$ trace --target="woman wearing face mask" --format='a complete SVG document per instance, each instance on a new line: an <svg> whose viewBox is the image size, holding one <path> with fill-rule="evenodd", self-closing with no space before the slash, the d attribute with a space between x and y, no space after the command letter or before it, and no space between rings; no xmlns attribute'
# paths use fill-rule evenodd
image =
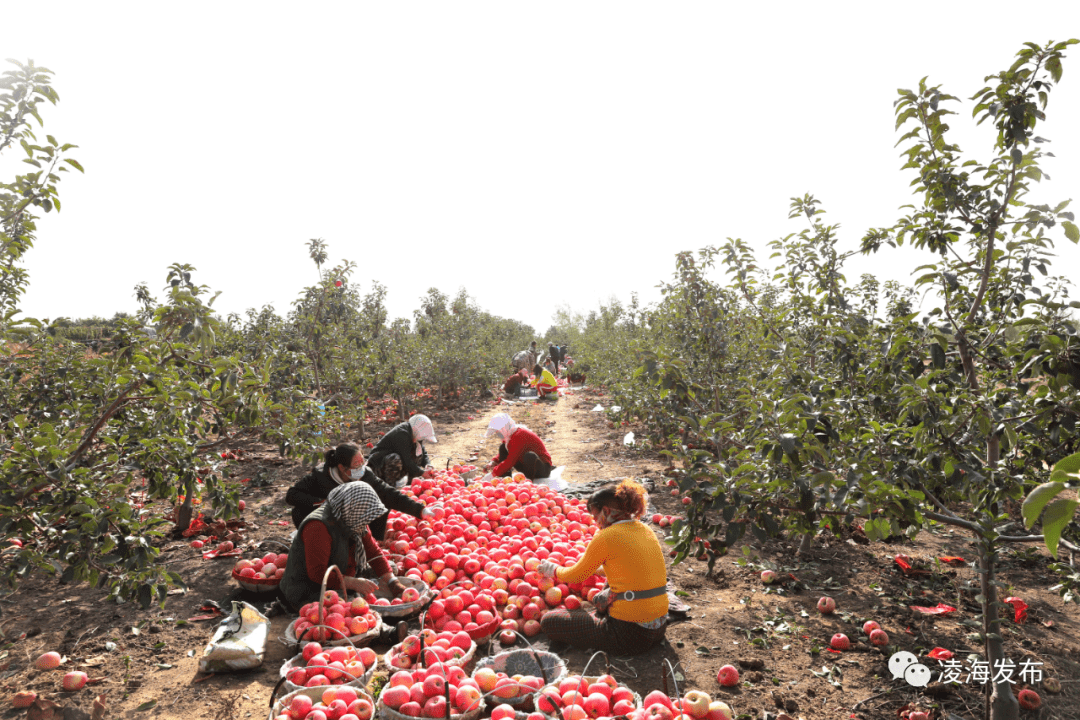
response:
<svg viewBox="0 0 1080 720"><path fill-rule="evenodd" d="M303 478L287 491L286 502L293 506L292 521L297 528L312 511L321 504L335 488L345 483L357 481L370 485L385 508L385 512L369 524L373 536L380 541L384 539L386 523L390 509L419 519L432 517L434 506L427 507L384 482L365 464L363 453L356 445L344 444L326 452L323 468L315 470Z"/></svg>
<svg viewBox="0 0 1080 720"><path fill-rule="evenodd" d="M662 547L653 531L639 519L646 511L646 492L639 483L625 480L617 485L610 485L594 493L586 505L600 529L593 537L581 559L571 567L561 567L546 559L538 567L540 574L565 583L581 583L602 568L608 580L607 587L593 601L596 611L576 610L557 610L544 614L540 628L551 640L622 655L641 654L665 639L668 608L666 568Z"/></svg>

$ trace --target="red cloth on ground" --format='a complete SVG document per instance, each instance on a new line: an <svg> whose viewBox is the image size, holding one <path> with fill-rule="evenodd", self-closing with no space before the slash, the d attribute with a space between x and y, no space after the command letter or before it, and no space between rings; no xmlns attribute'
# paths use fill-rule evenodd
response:
<svg viewBox="0 0 1080 720"><path fill-rule="evenodd" d="M331 550L331 539L324 523L313 520L304 525L303 538L305 546L305 557L308 576L311 581L321 584L327 568ZM361 537L365 553L369 564L378 577L391 572L387 558L366 527ZM346 576L355 576L356 568L354 557L355 543L350 541L348 566L342 569ZM344 591L335 575L328 580L327 587Z"/></svg>
<svg viewBox="0 0 1080 720"><path fill-rule="evenodd" d="M520 427L511 434L509 441L506 444L508 454L506 459L497 465L493 471L494 476L502 477L510 474L516 464L524 453L531 451L535 453L545 462L551 465L551 457L544 444L536 434L526 428ZM497 457L492 460L498 461Z"/></svg>

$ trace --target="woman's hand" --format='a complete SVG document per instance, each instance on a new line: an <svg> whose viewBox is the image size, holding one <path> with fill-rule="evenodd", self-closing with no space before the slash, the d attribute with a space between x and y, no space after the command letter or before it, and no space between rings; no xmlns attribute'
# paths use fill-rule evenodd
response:
<svg viewBox="0 0 1080 720"><path fill-rule="evenodd" d="M541 576L554 578L556 575L556 570L559 566L555 562L548 560L543 560L538 567L538 571Z"/></svg>
<svg viewBox="0 0 1080 720"><path fill-rule="evenodd" d="M441 503L434 503L424 507L421 518L429 520L436 519L441 513L435 513L435 509L442 511L443 507Z"/></svg>
<svg viewBox="0 0 1080 720"><path fill-rule="evenodd" d="M379 583L364 578L344 577L346 589L360 593L365 597L379 589Z"/></svg>
<svg viewBox="0 0 1080 720"><path fill-rule="evenodd" d="M379 582L380 589L396 598L402 594L406 588L404 584L397 578L391 574L387 574L380 577Z"/></svg>

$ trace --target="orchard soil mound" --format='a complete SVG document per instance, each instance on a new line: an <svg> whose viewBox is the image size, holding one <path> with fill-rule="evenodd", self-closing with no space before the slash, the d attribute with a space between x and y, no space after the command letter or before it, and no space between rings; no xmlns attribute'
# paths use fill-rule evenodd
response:
<svg viewBox="0 0 1080 720"><path fill-rule="evenodd" d="M869 543L856 527L838 534L818 537L809 555L797 559L794 545L788 541L745 542L717 561L711 575L706 563L694 558L669 568L669 578L690 610L686 618L670 623L665 644L644 656L594 659L591 674L604 668L637 692L702 690L731 704L737 716L806 718L895 718L902 709L936 709L938 717L982 718L983 686L962 674L958 685L915 688L891 676L887 658L898 649L914 652L937 674L941 664L925 657L933 647L947 648L963 663L980 650L971 621L977 613L974 569L937 564L933 559L944 556L974 557L965 537L940 528L899 544ZM171 592L163 608L110 603L100 591L39 576L25 580L16 592L0 598L0 627L6 639L0 658L0 715L14 717L10 698L19 690L34 690L48 702L41 718L208 718L219 720L266 717L270 697L289 651L279 639L292 617L275 615L265 661L258 670L233 674L199 675L197 662L217 623L202 606L211 599L227 609L232 599L259 600L240 591L229 575L236 558L204 560L185 537L160 542L162 561L184 578L188 588ZM619 424L593 407L608 404L602 391L576 387L559 399L508 404L496 398L463 403L451 408L428 409L440 442L430 448L436 467L493 457L498 443L483 436L490 415L505 410L540 435L571 485L622 478L649 478L656 487L650 498L658 514L679 515L684 505L665 485L667 465L633 424ZM1004 623L1007 657L1019 668L1025 660L1041 664L1043 676L1062 680L1062 693L1053 696L1037 682L1028 683L1042 695L1043 709L1024 717L1075 719L1080 696L1080 612L1048 589L1056 583L1045 548L1029 545L1002 556L1001 580L1029 605L1027 621L1019 625L1010 614ZM270 445L251 442L233 444L232 476L241 480L246 507L240 547L253 558L262 542L286 538L292 529L284 491L307 471L301 464L282 459ZM861 631L863 621L875 619L890 636L887 648L875 648ZM93 683L78 692L62 691L63 674L72 670L87 671ZM592 653L557 646L573 672L582 672ZM892 558L899 553L923 562L927 574L905 576ZM716 672L728 663L741 669L740 685L721 689ZM54 649L66 658L58 670L35 669L36 657ZM945 616L920 615L908 606L934 606L941 601L958 609ZM829 639L839 631L851 638L852 648L839 654L829 650ZM367 426L367 436L340 439L373 443L393 422ZM838 611L828 616L817 613L816 602L823 595L834 597ZM773 567L787 583L763 586L759 574ZM636 430L638 441L630 447L622 442L628 430ZM667 530L654 526L663 541Z"/></svg>

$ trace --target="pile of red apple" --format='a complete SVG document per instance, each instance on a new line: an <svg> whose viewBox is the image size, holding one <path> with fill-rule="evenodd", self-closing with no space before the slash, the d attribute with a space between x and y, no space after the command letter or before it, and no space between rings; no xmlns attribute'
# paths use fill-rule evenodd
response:
<svg viewBox="0 0 1080 720"><path fill-rule="evenodd" d="M379 704L409 717L445 718L447 713L446 699L448 684L451 715L459 715L481 708L483 693L478 683L467 676L463 668L442 663L435 663L425 669L401 670L393 673L379 696Z"/></svg>
<svg viewBox="0 0 1080 720"><path fill-rule="evenodd" d="M304 641L311 640L318 642L362 635L379 626L381 620L371 609L369 602L364 598L356 597L349 601L345 601L333 590L326 592L322 602L322 622L320 626L319 618L320 602L314 602L303 606L293 629L295 637Z"/></svg>
<svg viewBox="0 0 1080 720"><path fill-rule="evenodd" d="M294 660L294 667L287 672L286 677L287 681L298 687L314 687L326 685L340 685L349 684L361 679L377 663L377 655L371 648L363 647L358 649L351 646L344 646L325 649L316 641L304 646L300 656Z"/></svg>
<svg viewBox="0 0 1080 720"><path fill-rule="evenodd" d="M550 488L532 483L520 475L466 484L460 473L472 472L475 466L463 465L459 472L435 471L430 478L415 478L405 491L427 504L439 502L444 512L429 520L420 520L392 512L384 545L401 559L404 574L422 580L441 594L428 610L434 629L473 631L494 620L515 622L503 624L504 642L511 642L512 631L521 630L527 635L539 632L539 621L545 613L557 608L575 609L601 589L602 579L595 576L583 584L570 585L539 576L538 566L546 558L566 567L579 560L597 528L583 501L561 495Z"/></svg>
<svg viewBox="0 0 1080 720"><path fill-rule="evenodd" d="M421 630L423 640L421 644L421 635L412 634L404 638L402 642L392 647L386 656L387 665L391 668L408 670L421 661L421 645L423 645L423 665L429 667L442 662L453 667L464 664L465 658L475 650L475 644L467 632L463 630L454 632L447 630L439 632L429 629Z"/></svg>
<svg viewBox="0 0 1080 720"><path fill-rule="evenodd" d="M371 720L374 714L373 702L367 697L360 695L353 689L346 686L326 689L322 694L320 702L314 703L309 695L298 693L293 696L288 704L281 708L273 720Z"/></svg>
<svg viewBox="0 0 1080 720"><path fill-rule="evenodd" d="M280 580L283 576L288 557L286 553L279 554L269 553L262 558L253 560L241 559L234 565L234 572L242 578L256 580L275 579Z"/></svg>

